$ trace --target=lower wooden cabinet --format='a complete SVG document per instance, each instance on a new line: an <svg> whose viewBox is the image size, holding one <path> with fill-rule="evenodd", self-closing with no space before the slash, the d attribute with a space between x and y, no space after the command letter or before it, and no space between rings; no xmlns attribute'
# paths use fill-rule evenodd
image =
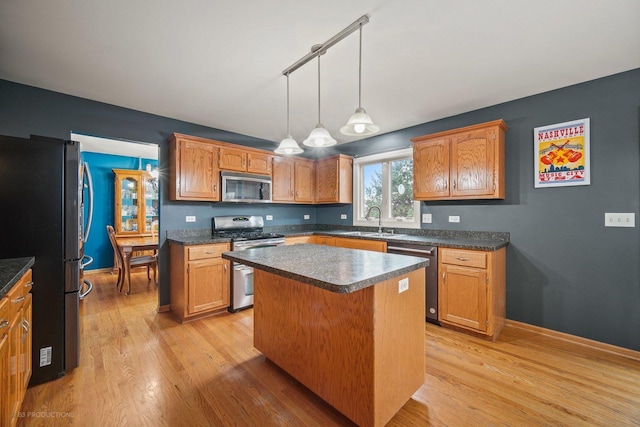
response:
<svg viewBox="0 0 640 427"><path fill-rule="evenodd" d="M31 358L32 336L31 322L32 316L32 297L30 292L32 288L32 273L29 269L26 274L20 279L0 302L0 426L15 426L18 420L18 416L32 372Z"/></svg>
<svg viewBox="0 0 640 427"><path fill-rule="evenodd" d="M206 316L227 308L230 301L230 262L221 258L222 252L229 251L231 246L227 243L222 244L188 245L170 244L170 282L171 310L181 322Z"/></svg>
<svg viewBox="0 0 640 427"><path fill-rule="evenodd" d="M302 244L315 244L316 242L316 237L318 236L312 235L306 235L302 236L296 236L286 237L285 240L285 244L287 245Z"/></svg>
<svg viewBox="0 0 640 427"><path fill-rule="evenodd" d="M506 310L506 252L504 248L494 251L483 251L440 248L438 264L439 284L439 321L444 324L452 325L489 336L496 339L504 325Z"/></svg>

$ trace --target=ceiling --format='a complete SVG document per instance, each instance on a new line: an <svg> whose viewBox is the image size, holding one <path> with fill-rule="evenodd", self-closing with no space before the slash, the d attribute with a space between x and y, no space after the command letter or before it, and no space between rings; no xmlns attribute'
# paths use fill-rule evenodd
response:
<svg viewBox="0 0 640 427"><path fill-rule="evenodd" d="M120 0L3 0L0 4L0 79L16 82L260 138L278 143L286 134L286 79L281 72L309 52L312 45L324 42L366 13L371 21L363 27L362 80L362 105L384 133L640 67L640 0L546 0L524 1L502 0L393 0L316 0L242 1L168 0L142 1ZM329 49L321 58L321 121L340 144L355 140L338 132L358 105L358 32ZM300 144L317 122L317 61L313 61L290 74L291 134Z"/></svg>

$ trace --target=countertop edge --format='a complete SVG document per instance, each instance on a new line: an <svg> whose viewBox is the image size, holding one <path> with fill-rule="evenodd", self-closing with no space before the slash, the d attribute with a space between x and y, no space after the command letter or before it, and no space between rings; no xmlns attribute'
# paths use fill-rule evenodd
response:
<svg viewBox="0 0 640 427"><path fill-rule="evenodd" d="M21 257L19 258L14 258L0 259L0 285L2 286L0 289L0 298L5 297L8 292L35 263L35 257Z"/></svg>

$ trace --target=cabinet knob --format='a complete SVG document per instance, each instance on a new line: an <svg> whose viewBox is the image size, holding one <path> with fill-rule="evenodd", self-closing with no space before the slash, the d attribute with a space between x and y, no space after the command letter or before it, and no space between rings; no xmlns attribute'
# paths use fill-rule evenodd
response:
<svg viewBox="0 0 640 427"><path fill-rule="evenodd" d="M454 179L453 184L453 189L456 189L456 182Z"/></svg>
<svg viewBox="0 0 640 427"><path fill-rule="evenodd" d="M0 320L0 329L2 329L8 326L9 325L9 321L5 319L4 318L1 322Z"/></svg>
<svg viewBox="0 0 640 427"><path fill-rule="evenodd" d="M448 186L448 182L446 181L444 181L444 189L446 190Z"/></svg>

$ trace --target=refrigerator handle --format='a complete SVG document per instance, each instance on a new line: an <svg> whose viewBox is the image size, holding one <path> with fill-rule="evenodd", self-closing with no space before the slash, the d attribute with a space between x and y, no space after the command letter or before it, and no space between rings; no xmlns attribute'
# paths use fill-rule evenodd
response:
<svg viewBox="0 0 640 427"><path fill-rule="evenodd" d="M85 161L83 165L84 169L85 175L87 177L88 199L88 214L87 223L85 228L85 232L83 237L83 241L87 242L91 228L93 215L93 201L94 195L92 178L88 163Z"/></svg>

